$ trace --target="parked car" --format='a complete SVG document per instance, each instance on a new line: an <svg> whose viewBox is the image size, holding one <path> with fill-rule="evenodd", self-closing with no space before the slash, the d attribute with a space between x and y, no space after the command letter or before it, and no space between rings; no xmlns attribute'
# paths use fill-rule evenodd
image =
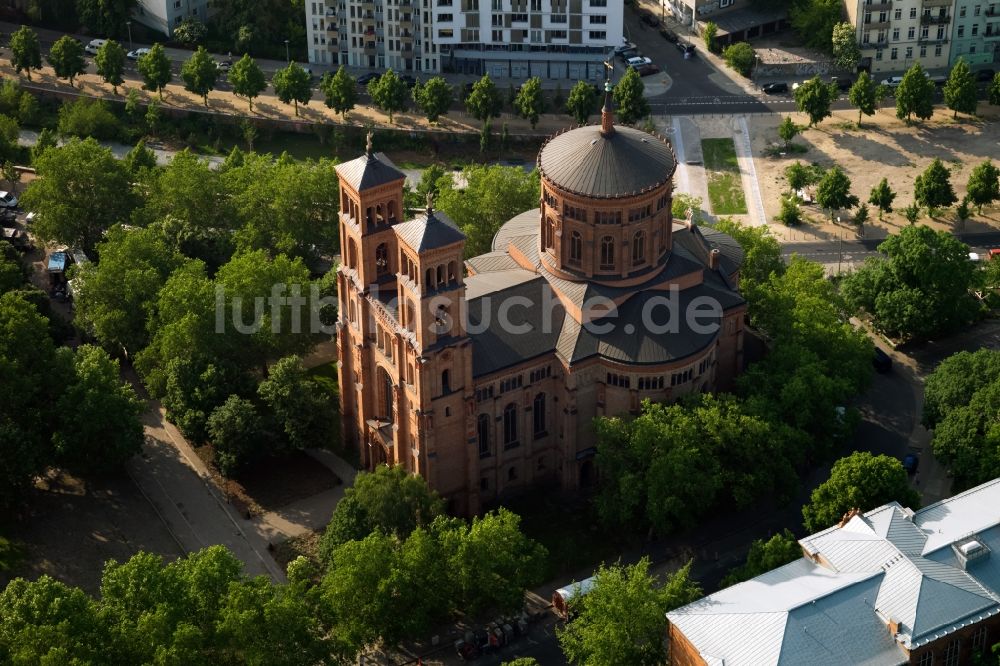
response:
<svg viewBox="0 0 1000 666"><path fill-rule="evenodd" d="M941 75L937 75L935 76L929 76L928 80L936 86L939 87L943 87L947 83L948 77Z"/></svg>
<svg viewBox="0 0 1000 666"><path fill-rule="evenodd" d="M0 191L0 207L12 209L17 207L18 201L17 197L10 193L6 191Z"/></svg>
<svg viewBox="0 0 1000 666"><path fill-rule="evenodd" d="M627 61L627 65L631 68L637 68L641 66L646 65L652 64L652 60L650 58L641 56L638 56L631 58Z"/></svg>
<svg viewBox="0 0 1000 666"><path fill-rule="evenodd" d="M976 81L981 82L988 82L992 81L995 75L995 71L992 69L981 69L976 72Z"/></svg>
<svg viewBox="0 0 1000 666"><path fill-rule="evenodd" d="M416 80L413 76L406 74L402 74L404 75L400 75L400 78L408 87L412 88L416 84Z"/></svg>
<svg viewBox="0 0 1000 666"><path fill-rule="evenodd" d="M892 89L896 88L901 84L903 77L899 76L893 76L882 80L879 85L885 85Z"/></svg>
<svg viewBox="0 0 1000 666"><path fill-rule="evenodd" d="M916 473L919 465L919 457L914 453L907 453L902 460L902 466L907 473L911 475Z"/></svg>
<svg viewBox="0 0 1000 666"><path fill-rule="evenodd" d="M989 250L989 256L991 261L993 260L1000 259L1000 248L993 248Z"/></svg>
<svg viewBox="0 0 1000 666"><path fill-rule="evenodd" d="M635 50L636 48L635 44L625 41L624 43L616 47L615 47L613 51L614 55L619 55L623 52L627 50Z"/></svg>
<svg viewBox="0 0 1000 666"><path fill-rule="evenodd" d="M655 74L660 73L661 70L660 67L652 63L648 63L650 64L641 65L635 68L641 77Z"/></svg>
<svg viewBox="0 0 1000 666"><path fill-rule="evenodd" d="M876 371L883 374L891 371L893 363L891 357L884 351L876 346L874 351L873 360L873 365Z"/></svg>
<svg viewBox="0 0 1000 666"><path fill-rule="evenodd" d="M228 72L231 68L233 64L232 60L227 59L223 60L216 61L216 65L218 69L223 72Z"/></svg>
<svg viewBox="0 0 1000 666"><path fill-rule="evenodd" d="M836 85L839 90L845 92L850 89L854 82L850 77L842 76L835 76L830 78L830 83Z"/></svg>
<svg viewBox="0 0 1000 666"><path fill-rule="evenodd" d="M766 83L761 86L762 91L767 94L772 94L787 93L789 90L789 85L785 82L769 82L771 83Z"/></svg>
<svg viewBox="0 0 1000 666"><path fill-rule="evenodd" d="M677 49L686 57L694 56L695 50L695 45L679 41L676 44Z"/></svg>
<svg viewBox="0 0 1000 666"><path fill-rule="evenodd" d="M641 14L640 20L651 27L658 27L660 24L660 19L651 12L646 11Z"/></svg>
<svg viewBox="0 0 1000 666"><path fill-rule="evenodd" d="M368 72L370 73L363 74L357 78L358 85L367 86L371 82L376 80L381 77L381 73L375 72Z"/></svg>
<svg viewBox="0 0 1000 666"><path fill-rule="evenodd" d="M678 35L673 31L669 29L665 28L661 28L660 31L661 36L669 42L676 44L679 40Z"/></svg>
<svg viewBox="0 0 1000 666"><path fill-rule="evenodd" d="M639 52L636 48L632 48L621 52L617 55L622 62L627 64L628 60L635 57L639 56Z"/></svg>
<svg viewBox="0 0 1000 666"><path fill-rule="evenodd" d="M137 60L150 52L150 48L141 48L130 51L126 54L128 59Z"/></svg>
<svg viewBox="0 0 1000 666"><path fill-rule="evenodd" d="M84 47L84 51L88 54L95 55L98 51L108 40L102 39L93 39Z"/></svg>

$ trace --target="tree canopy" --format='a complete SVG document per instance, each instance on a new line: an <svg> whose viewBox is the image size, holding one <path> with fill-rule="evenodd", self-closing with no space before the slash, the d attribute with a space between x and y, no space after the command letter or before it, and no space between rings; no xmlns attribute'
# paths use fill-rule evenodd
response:
<svg viewBox="0 0 1000 666"><path fill-rule="evenodd" d="M975 277L975 267L968 257L968 247L947 232L933 230L925 226L910 226L902 229L898 235L891 236L878 247L880 256L868 259L862 267L844 279L842 289L846 300L854 308L863 310L871 316L876 327L887 334L907 338L922 338L951 331L974 320L980 308L969 292Z"/></svg>
<svg viewBox="0 0 1000 666"><path fill-rule="evenodd" d="M540 115L545 112L546 106L541 85L541 79L537 76L529 79L523 83L519 92L516 97L514 104L521 116L529 120L533 130L535 128Z"/></svg>
<svg viewBox="0 0 1000 666"><path fill-rule="evenodd" d="M929 119L933 113L933 104L934 86L919 62L913 64L905 74L895 92L896 106L896 114L898 118L910 120L914 114L920 119Z"/></svg>
<svg viewBox="0 0 1000 666"><path fill-rule="evenodd" d="M978 91L974 76L964 58L960 57L952 68L948 79L944 87L944 97L946 106L953 111L956 118L959 113L975 115L978 104Z"/></svg>
<svg viewBox="0 0 1000 666"><path fill-rule="evenodd" d="M604 666L655 666L666 661L666 612L695 601L703 595L700 586L690 579L690 562L669 575L661 587L649 571L650 559L644 558L634 565L601 566L596 573L593 588L570 604L576 616L561 629L557 629L557 637L569 663L584 666L600 664Z"/></svg>
<svg viewBox="0 0 1000 666"><path fill-rule="evenodd" d="M749 77L754 66L756 56L752 47L747 42L739 42L728 46L722 51L723 58L728 66L740 74L745 77Z"/></svg>
<svg viewBox="0 0 1000 666"><path fill-rule="evenodd" d="M750 579L772 570L802 557L802 550L793 533L786 528L783 532L776 534L767 540L761 539L754 540L751 545L745 563L731 570L722 581L719 587L727 587Z"/></svg>
<svg viewBox="0 0 1000 666"><path fill-rule="evenodd" d="M86 62L84 58L83 45L73 37L65 35L56 40L50 49L48 59L57 77L67 79L72 87L74 78L86 71Z"/></svg>
<svg viewBox="0 0 1000 666"><path fill-rule="evenodd" d="M172 79L171 63L162 45L157 43L152 46L148 52L140 56L137 61L137 68L143 80L145 89L156 91L160 100L162 100L162 92L165 87Z"/></svg>
<svg viewBox="0 0 1000 666"><path fill-rule="evenodd" d="M99 49L94 59L98 75L107 83L112 85L116 95L117 87L124 82L124 67L126 56L124 48L114 40L107 40Z"/></svg>
<svg viewBox="0 0 1000 666"><path fill-rule="evenodd" d="M988 205L1000 199L1000 170L989 159L974 167L970 174L966 188L970 203L976 205L981 213L983 205Z"/></svg>
<svg viewBox="0 0 1000 666"><path fill-rule="evenodd" d="M858 122L860 128L862 119L862 114L872 116L877 110L879 101L877 87L876 83L866 71L862 71L854 83L849 90L849 99L852 105L859 109Z"/></svg>
<svg viewBox="0 0 1000 666"><path fill-rule="evenodd" d="M473 85L471 91L464 101L467 112L479 121L484 122L498 115L502 106L502 100L495 84L487 73Z"/></svg>
<svg viewBox="0 0 1000 666"><path fill-rule="evenodd" d="M23 71L27 74L28 80L32 80L31 73L32 69L40 69L42 65L40 46L37 34L29 26L23 25L11 34L9 46L11 51L11 62L17 75Z"/></svg>
<svg viewBox="0 0 1000 666"><path fill-rule="evenodd" d="M424 114L429 122L436 123L440 117L447 114L454 100L454 89L443 77L437 76L432 78L424 84L418 83L413 87L412 94L413 100Z"/></svg>
<svg viewBox="0 0 1000 666"><path fill-rule="evenodd" d="M858 203L858 197L851 193L851 182L849 178L839 166L832 166L823 176L818 183L816 191L816 201L820 206L829 209L832 221L835 211L852 207Z"/></svg>
<svg viewBox="0 0 1000 666"><path fill-rule="evenodd" d="M898 459L884 455L873 455L868 452L856 452L839 460L833 465L829 479L816 488L811 495L810 503L803 507L804 525L811 532L816 532L836 524L844 514L853 509L867 511L892 501L898 501L902 506L914 509L919 508L920 497L918 493L910 487L908 475Z"/></svg>
<svg viewBox="0 0 1000 666"><path fill-rule="evenodd" d="M649 104L644 95L644 85L637 70L630 67L614 87L613 97L617 114L623 124L633 124L649 115L650 111Z"/></svg>
<svg viewBox="0 0 1000 666"><path fill-rule="evenodd" d="M253 109L253 100L266 89L267 85L264 73L256 61L246 53L242 58L232 65L228 74L228 80L232 86L234 94L247 99L251 112Z"/></svg>
<svg viewBox="0 0 1000 666"><path fill-rule="evenodd" d="M388 115L390 125L393 121L394 114L405 110L409 91L406 83L391 68L376 79L369 82L368 91L374 105Z"/></svg>
<svg viewBox="0 0 1000 666"><path fill-rule="evenodd" d="M835 63L840 69L854 71L862 58L855 28L850 22L841 22L834 25L831 35L831 48Z"/></svg>
<svg viewBox="0 0 1000 666"><path fill-rule="evenodd" d="M949 206L957 201L957 197L950 182L950 170L943 164L939 158L935 158L922 174L918 175L914 182L914 194L916 203L926 207L929 213L933 216L938 208Z"/></svg>
<svg viewBox="0 0 1000 666"><path fill-rule="evenodd" d="M309 73L299 64L292 62L286 68L276 71L272 78L272 84L279 100L286 104L293 103L296 117L299 115L298 108L299 103L308 104L312 94L311 78Z"/></svg>
<svg viewBox="0 0 1000 666"><path fill-rule="evenodd" d="M570 91L566 103L566 109L574 118L578 124L585 124L593 113L597 110L598 104L598 97L597 93L592 85L585 81L578 81Z"/></svg>
<svg viewBox="0 0 1000 666"><path fill-rule="evenodd" d="M326 73L321 80L320 89L323 93L325 98L325 105L346 118L346 114L354 108L357 101L357 82L347 71L345 67L341 65L334 74Z"/></svg>
<svg viewBox="0 0 1000 666"><path fill-rule="evenodd" d="M203 46L199 47L184 64L181 69L181 77L184 82L186 90L202 97L204 105L208 106L208 94L214 89L219 76L219 69L214 60Z"/></svg>

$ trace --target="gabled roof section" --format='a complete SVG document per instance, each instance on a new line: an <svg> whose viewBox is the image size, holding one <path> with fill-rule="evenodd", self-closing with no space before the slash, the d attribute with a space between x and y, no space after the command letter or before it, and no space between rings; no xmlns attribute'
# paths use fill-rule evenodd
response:
<svg viewBox="0 0 1000 666"><path fill-rule="evenodd" d="M916 512L914 516L914 523L929 536L922 551L925 555L946 546L968 534L981 531L1000 524L1000 477L991 481L952 497L928 506Z"/></svg>
<svg viewBox="0 0 1000 666"><path fill-rule="evenodd" d="M335 168L337 174L357 191L362 191L397 181L405 179L404 175L383 152L373 153L369 151L361 156L347 162L339 164Z"/></svg>
<svg viewBox="0 0 1000 666"><path fill-rule="evenodd" d="M465 241L466 237L452 220L442 212L430 208L411 220L397 225L393 227L397 237L406 243L410 248L419 253L430 250L437 249Z"/></svg>

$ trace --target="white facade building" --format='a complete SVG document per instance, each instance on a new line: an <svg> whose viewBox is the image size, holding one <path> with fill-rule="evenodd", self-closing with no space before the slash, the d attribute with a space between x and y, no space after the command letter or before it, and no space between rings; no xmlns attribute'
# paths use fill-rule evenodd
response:
<svg viewBox="0 0 1000 666"><path fill-rule="evenodd" d="M623 0L311 0L306 3L309 59L312 64L332 66L339 64L381 70L388 68L406 72L488 74L496 78L526 79L534 75L549 79L596 80L603 78L603 63L609 49L623 42Z"/></svg>
<svg viewBox="0 0 1000 666"><path fill-rule="evenodd" d="M133 18L137 21L170 37L174 28L187 17L195 18L203 22L207 21L212 12L212 0L138 0L137 6L133 11Z"/></svg>
<svg viewBox="0 0 1000 666"><path fill-rule="evenodd" d="M949 63L955 0L849 0L846 4L848 19L855 27L862 54L862 66L869 67L871 72L903 72L918 62L927 70L942 70L948 67Z"/></svg>

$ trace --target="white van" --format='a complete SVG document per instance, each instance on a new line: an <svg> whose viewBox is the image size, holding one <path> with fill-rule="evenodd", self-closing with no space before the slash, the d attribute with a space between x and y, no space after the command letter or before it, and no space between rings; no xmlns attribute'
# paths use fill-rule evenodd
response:
<svg viewBox="0 0 1000 666"><path fill-rule="evenodd" d="M98 51L108 40L102 39L92 39L85 47L85 52L94 56Z"/></svg>

